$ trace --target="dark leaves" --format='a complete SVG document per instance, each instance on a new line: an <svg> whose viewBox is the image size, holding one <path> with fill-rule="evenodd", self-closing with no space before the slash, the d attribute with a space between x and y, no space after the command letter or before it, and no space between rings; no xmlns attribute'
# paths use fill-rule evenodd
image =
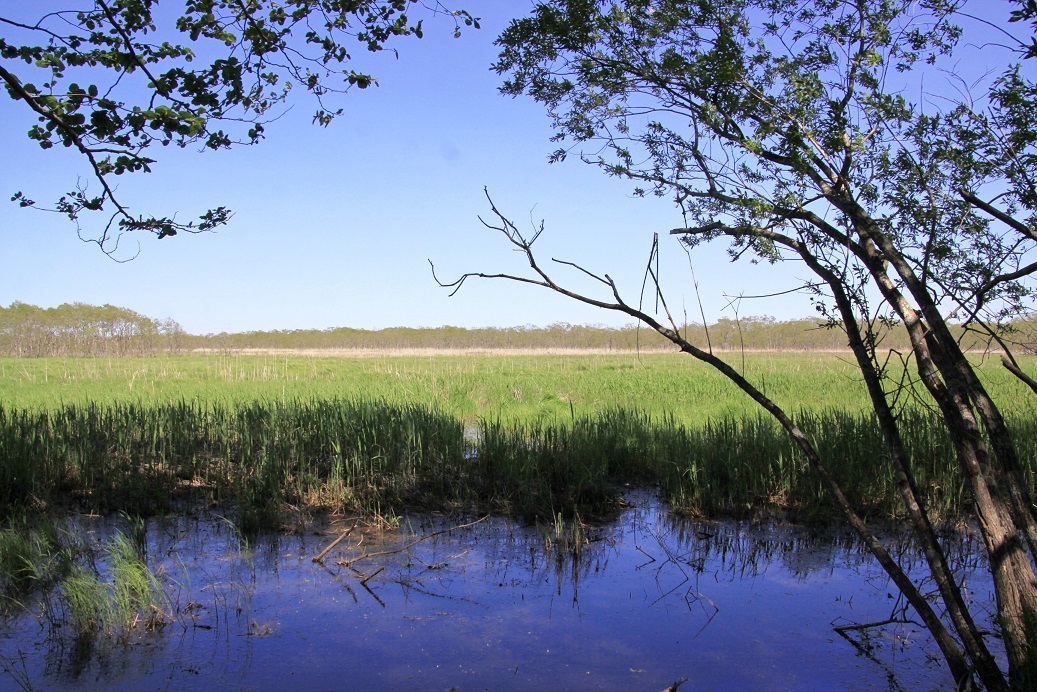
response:
<svg viewBox="0 0 1037 692"><path fill-rule="evenodd" d="M116 200L107 176L149 171L154 161L147 153L152 146L188 146L196 143L215 151L262 140L265 123L283 111L294 86L304 88L319 101L315 122L326 126L343 112L327 100L352 88L365 89L376 84L373 76L343 67L351 60L350 43L377 52L392 40L423 34L422 22L409 16L416 3L406 0L186 0L179 16L163 24L156 0L94 0L84 11L44 13L29 20L0 17L6 35L0 38L0 72L9 97L34 109L40 121L27 132L45 150L60 144L84 154L104 192L99 198L68 194L53 207L79 224L82 212L116 208L117 219L108 221L100 237L107 242L111 228L148 231L163 239L188 230L209 230L226 222L230 213L222 208L207 213L195 227L160 217L131 217ZM449 11L437 2L423 7L453 19L455 34L464 26L478 27L478 20L465 11ZM26 206L36 206L19 195L15 200Z"/></svg>

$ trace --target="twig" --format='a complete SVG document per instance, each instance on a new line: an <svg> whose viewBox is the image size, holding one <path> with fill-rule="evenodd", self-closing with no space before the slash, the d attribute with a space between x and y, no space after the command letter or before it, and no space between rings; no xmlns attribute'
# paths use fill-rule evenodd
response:
<svg viewBox="0 0 1037 692"><path fill-rule="evenodd" d="M910 619L905 619L891 618L886 620L860 624L833 626L833 630L840 634L845 636L845 633L851 631L862 631L868 629L894 624L912 624L924 629L922 624Z"/></svg>
<svg viewBox="0 0 1037 692"><path fill-rule="evenodd" d="M380 573L384 570L384 565L383 567L379 567L376 571L371 574L366 576L360 581L361 585L366 587L367 582Z"/></svg>
<svg viewBox="0 0 1037 692"><path fill-rule="evenodd" d="M475 521L465 524L443 529L423 535L414 541L402 547L396 549L363 554L354 558L337 562L341 566L350 567L356 562L367 558L397 554L404 552L424 541L435 536L457 530L471 527L489 518L489 514Z"/></svg>
<svg viewBox="0 0 1037 692"><path fill-rule="evenodd" d="M372 588L362 581L361 580L360 585L364 587L364 590L371 594L371 598L378 602L381 607L386 608L386 602L379 598L379 595L370 589Z"/></svg>
<svg viewBox="0 0 1037 692"><path fill-rule="evenodd" d="M356 528L358 521L347 529L329 545L316 556L312 557L312 562L317 563L322 563L327 554L351 533Z"/></svg>
<svg viewBox="0 0 1037 692"><path fill-rule="evenodd" d="M648 557L650 562L644 564L649 564L658 560L648 553L642 548L639 545L634 548L643 554Z"/></svg>

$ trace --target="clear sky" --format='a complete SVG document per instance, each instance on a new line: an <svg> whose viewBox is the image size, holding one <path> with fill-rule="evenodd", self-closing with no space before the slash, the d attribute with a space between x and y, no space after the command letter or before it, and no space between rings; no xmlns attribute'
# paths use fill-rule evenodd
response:
<svg viewBox="0 0 1037 692"><path fill-rule="evenodd" d="M529 99L511 99L496 92L502 79L489 69L497 54L492 42L510 19L529 12L529 0L473 0L463 3L483 24L454 40L451 21L428 21L424 38L397 41L399 60L386 51L370 63L380 86L344 96L345 114L326 130L309 124L315 104L304 98L267 130L267 140L256 146L215 153L173 149L157 151L154 173L121 178L119 192L133 207L186 220L213 206L226 205L237 212L229 225L213 233L157 240L152 236L127 236L128 249L141 248L138 258L120 265L79 239L64 217L20 208L6 200L18 189L40 202L51 202L88 174L85 163L67 151L42 151L24 135L35 119L5 97L0 98L0 120L4 165L0 167L0 305L20 301L48 307L67 302L120 305L155 318L172 317L191 333L338 327L546 325L552 323L627 324L628 318L588 308L536 288L499 281L472 282L452 298L434 283L428 259L444 279L469 271L522 271L522 260L500 236L484 228L477 217L490 212L482 190L487 186L498 207L517 222L545 219L547 231L537 244L544 262L550 257L574 261L618 281L628 300L636 303L654 231L660 234L666 296L678 319L700 320L688 259L668 230L683 224L675 207L665 200L633 198L631 183L609 178L574 157L562 164L548 164L550 128L543 108ZM730 296L772 293L795 287L806 270L730 263L720 245L691 254L707 319L766 314L782 319L814 314L805 295L731 303Z"/></svg>

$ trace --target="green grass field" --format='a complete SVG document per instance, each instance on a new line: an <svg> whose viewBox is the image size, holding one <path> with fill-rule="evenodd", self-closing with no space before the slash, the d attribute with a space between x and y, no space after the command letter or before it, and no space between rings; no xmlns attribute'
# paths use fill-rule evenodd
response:
<svg viewBox="0 0 1037 692"><path fill-rule="evenodd" d="M623 483L659 484L677 509L694 513L755 515L772 507L818 517L829 513L828 501L783 432L730 383L704 365L679 354L346 356L215 354L85 359L0 359L0 498L5 506L50 506L71 501L92 511L145 513L182 509L182 500L233 507L244 526L276 526L287 506L380 514L409 507L466 511L497 511L535 517L578 511L583 516L606 510ZM880 438L858 378L845 354L732 354L728 359L799 420L862 510L889 516L899 513ZM939 514L950 518L969 512L945 434L925 410L924 397L908 385L899 396L903 425L920 484ZM1016 431L1024 460L1037 459L1037 426L1031 393L992 359L979 369Z"/></svg>
<svg viewBox="0 0 1037 692"><path fill-rule="evenodd" d="M435 407L447 414L469 420L489 418L508 423L563 420L615 407L635 409L653 416L668 415L687 425L699 425L712 418L755 414L752 402L719 374L690 357L679 354L475 355L375 356L252 355L214 354L131 358L0 358L0 404L13 409L52 409L65 404L124 402L154 404L188 400L228 404L329 398L373 400ZM818 353L751 353L744 355L744 370L768 395L790 411L835 409L856 412L869 408L865 392L848 354ZM1024 413L1033 409L1029 392L992 357L979 370L1008 412ZM726 360L742 370L743 354L730 353ZM1037 358L1023 364L1037 371Z"/></svg>

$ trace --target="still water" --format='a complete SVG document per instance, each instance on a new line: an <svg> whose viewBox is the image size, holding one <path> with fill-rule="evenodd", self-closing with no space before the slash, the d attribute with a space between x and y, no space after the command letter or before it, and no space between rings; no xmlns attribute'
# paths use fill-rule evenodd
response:
<svg viewBox="0 0 1037 692"><path fill-rule="evenodd" d="M0 636L0 688L65 689L583 689L660 690L686 677L685 689L946 689L953 686L933 642L869 556L845 532L776 525L677 521L652 497L635 496L632 505L610 524L588 527L582 551L552 526L531 527L496 518L445 532L458 521L427 516L405 520L393 533L355 529L319 562L312 561L353 521L328 521L290 534L244 540L220 518L173 518L148 523L148 562L162 577L173 621L158 632L135 634L127 644L99 641L85 657L42 608L5 619ZM993 611L989 579L974 557L978 547L963 535L954 540L956 572L983 613ZM118 522L80 519L79 526L100 541ZM890 620L909 622L840 635L833 627ZM909 565L920 562L906 542L901 551Z"/></svg>

